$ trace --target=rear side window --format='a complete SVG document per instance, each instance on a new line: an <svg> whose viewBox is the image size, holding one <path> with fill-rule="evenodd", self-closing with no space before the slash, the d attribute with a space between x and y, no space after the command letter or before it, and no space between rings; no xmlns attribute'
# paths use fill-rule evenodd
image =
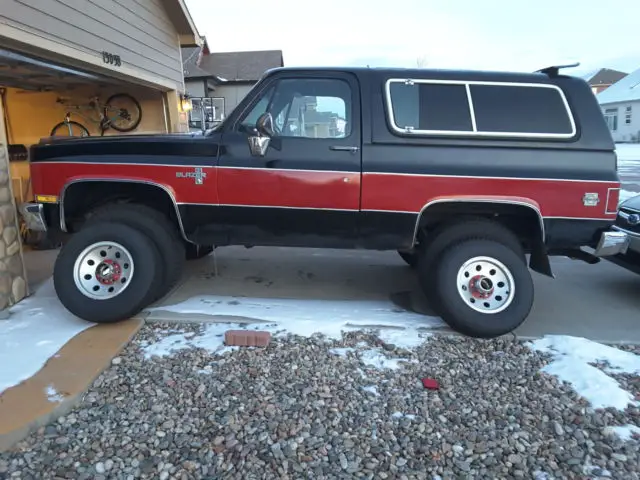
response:
<svg viewBox="0 0 640 480"><path fill-rule="evenodd" d="M391 87L391 97L396 124L402 128L409 128L414 130L445 131L472 131L472 119L466 90L464 85L436 84L411 85L402 83L393 83Z"/></svg>
<svg viewBox="0 0 640 480"><path fill-rule="evenodd" d="M567 103L561 90L553 85L539 84L513 84L496 82L448 81L391 79L387 83L386 97L390 123L395 132L412 135L447 135L538 138L569 138L575 135L575 124Z"/></svg>
<svg viewBox="0 0 640 480"><path fill-rule="evenodd" d="M531 134L560 134L572 135L573 130L567 110L559 91L554 88L515 86L477 85L469 85L474 108L477 132L501 132Z"/></svg>

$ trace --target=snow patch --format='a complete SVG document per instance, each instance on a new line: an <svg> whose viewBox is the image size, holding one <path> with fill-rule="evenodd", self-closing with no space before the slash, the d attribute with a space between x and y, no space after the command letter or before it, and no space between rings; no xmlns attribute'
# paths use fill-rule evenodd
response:
<svg viewBox="0 0 640 480"><path fill-rule="evenodd" d="M45 393L47 396L48 401L54 403L59 403L63 401L65 397L58 392L57 391L54 386L50 384L45 390Z"/></svg>
<svg viewBox="0 0 640 480"><path fill-rule="evenodd" d="M381 350L377 349L371 349L360 352L360 358L363 363L368 366L371 366L378 369L392 369L394 370L400 368L400 362L405 360L401 358L388 358L383 354Z"/></svg>
<svg viewBox="0 0 640 480"><path fill-rule="evenodd" d="M400 418L407 418L411 420L415 419L416 416L413 414L405 414L401 412L397 411L390 416L393 418L399 419Z"/></svg>
<svg viewBox="0 0 640 480"><path fill-rule="evenodd" d="M409 349L413 349L419 346L428 338L432 336L432 334L427 332L421 332L416 330L414 336L408 335L406 330L393 328L395 329L380 329L378 337L384 342L388 344L392 344L399 347Z"/></svg>
<svg viewBox="0 0 640 480"><path fill-rule="evenodd" d="M373 328L380 329L382 336L398 347L411 349L420 344L426 336L424 329L442 328L445 324L440 318L418 314L400 309L393 303L384 301L312 300L238 297L228 296L206 296L193 297L179 304L149 308L147 312L163 311L187 315L192 314L208 315L214 317L239 317L253 319L264 323L260 324L260 329L269 331L274 335L289 333L306 337L316 334L321 334L331 339L342 339L342 332ZM238 327L258 329L255 325ZM385 331L385 327L394 328L392 332Z"/></svg>
<svg viewBox="0 0 640 480"><path fill-rule="evenodd" d="M622 426L608 427L604 430L616 435L624 441L629 441L635 439L634 436L640 438L640 427L634 425L629 424Z"/></svg>
<svg viewBox="0 0 640 480"><path fill-rule="evenodd" d="M379 396L378 389L377 391L377 386L373 385L371 385L362 387L363 389L363 390L376 396Z"/></svg>
<svg viewBox="0 0 640 480"><path fill-rule="evenodd" d="M537 470L533 472L534 479L537 480L551 480L552 476L551 478L548 473L545 472L540 470Z"/></svg>
<svg viewBox="0 0 640 480"><path fill-rule="evenodd" d="M60 303L53 286L53 280L49 279L41 285L32 296L24 299L9 309L10 320L0 323L0 389L0 393L35 375L51 357L55 355L69 340L94 324L83 320L73 315Z"/></svg>
<svg viewBox="0 0 640 480"><path fill-rule="evenodd" d="M590 475L595 476L598 478L611 478L611 472L598 466L589 463L583 466L583 473L586 475Z"/></svg>
<svg viewBox="0 0 640 480"><path fill-rule="evenodd" d="M229 347L224 345L224 333L231 328L229 324L208 324L204 328L202 333L188 332L172 333L162 338L155 342L150 342L144 345L139 344L142 348L145 357L149 359L155 356L163 357L171 355L176 352L181 350L193 348L201 348L209 351L217 355L221 355L229 351L234 351L238 347Z"/></svg>
<svg viewBox="0 0 640 480"><path fill-rule="evenodd" d="M585 338L560 335L547 335L542 338L528 343L529 347L540 352L550 354L553 360L541 370L555 376L560 380L569 383L578 394L590 402L594 408L606 408L611 407L622 410L629 405L638 405L632 394L623 389L615 379L606 374L617 374L621 373L640 374L640 356L612 347L594 342ZM594 367L591 363L604 364L601 368Z"/></svg>
<svg viewBox="0 0 640 480"><path fill-rule="evenodd" d="M347 356L349 352L353 352L357 351L354 348L350 347L347 347L343 348L333 348L329 350L329 353L343 357L347 357Z"/></svg>

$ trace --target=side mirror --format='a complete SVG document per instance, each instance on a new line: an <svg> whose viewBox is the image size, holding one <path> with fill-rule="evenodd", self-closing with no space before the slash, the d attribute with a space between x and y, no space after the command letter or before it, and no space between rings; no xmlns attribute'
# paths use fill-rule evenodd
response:
<svg viewBox="0 0 640 480"><path fill-rule="evenodd" d="M256 124L257 129L260 134L269 137L271 137L275 135L273 120L271 113L265 112L257 119Z"/></svg>
<svg viewBox="0 0 640 480"><path fill-rule="evenodd" d="M248 138L248 142L250 150L252 156L258 156L262 157L266 154L271 138L275 133L273 126L273 119L270 113L266 112L259 117L256 123L256 131L251 134Z"/></svg>

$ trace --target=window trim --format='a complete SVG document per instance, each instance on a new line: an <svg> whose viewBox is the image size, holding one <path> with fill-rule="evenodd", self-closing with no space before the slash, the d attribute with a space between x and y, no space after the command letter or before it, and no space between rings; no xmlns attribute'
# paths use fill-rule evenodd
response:
<svg viewBox="0 0 640 480"><path fill-rule="evenodd" d="M575 137L577 130L575 119L563 90L556 85L539 83L526 83L490 81L451 80L404 78L394 78L385 80L385 100L387 112L387 118L394 133L411 136L432 135L458 136L465 137L487 137L491 138L500 137L538 139L569 139ZM571 133L544 133L522 132L477 132L475 113L471 91L471 85L516 87L531 88L547 88L556 90L559 94L570 122L571 128ZM416 84L430 84L461 85L465 86L473 131L432 130L410 129L399 127L395 122L393 106L390 91L392 83L399 83L411 85Z"/></svg>
<svg viewBox="0 0 640 480"><path fill-rule="evenodd" d="M613 107L611 108L605 108L603 112L603 116L608 127L611 132L617 132L618 128L618 114L619 112L618 107ZM609 119L613 119L611 125L609 123Z"/></svg>
<svg viewBox="0 0 640 480"><path fill-rule="evenodd" d="M633 111L632 109L632 105L628 105L625 109L625 125L631 125L632 123L632 115Z"/></svg>

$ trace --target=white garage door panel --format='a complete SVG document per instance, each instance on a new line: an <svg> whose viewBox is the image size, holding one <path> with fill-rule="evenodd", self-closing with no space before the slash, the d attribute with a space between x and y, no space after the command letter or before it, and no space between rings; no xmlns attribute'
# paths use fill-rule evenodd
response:
<svg viewBox="0 0 640 480"><path fill-rule="evenodd" d="M32 33L42 37L90 54L101 61L103 51L118 55L126 67L139 69L148 75L157 76L179 85L183 82L178 36L172 26L166 23L166 12L151 0L139 0L137 12L124 8L114 0L101 0L99 4L84 0L3 0L0 3L0 22ZM132 6L136 0L127 0ZM118 67L109 67L116 71ZM169 37L173 37L172 44Z"/></svg>

